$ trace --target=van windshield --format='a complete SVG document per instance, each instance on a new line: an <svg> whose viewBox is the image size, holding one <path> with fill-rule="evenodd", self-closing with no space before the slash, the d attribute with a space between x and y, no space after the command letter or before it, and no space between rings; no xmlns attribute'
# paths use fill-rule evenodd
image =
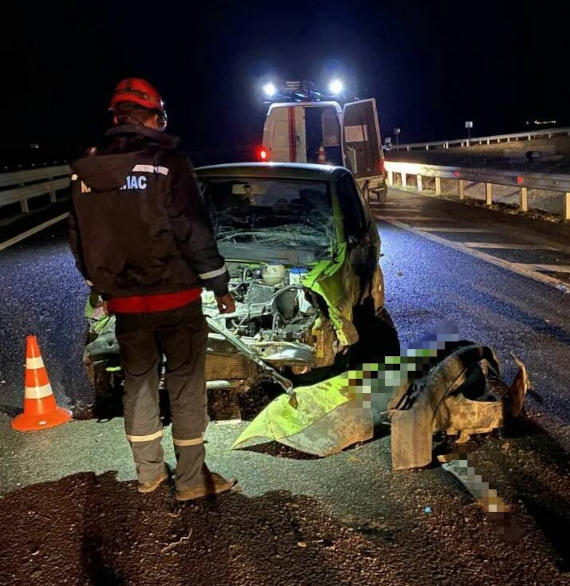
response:
<svg viewBox="0 0 570 586"><path fill-rule="evenodd" d="M328 253L336 240L332 206L328 183L323 181L267 179L225 179L206 178L201 180L204 197L214 224L218 243L223 244L254 244L261 247L301 247L313 249L320 258Z"/></svg>

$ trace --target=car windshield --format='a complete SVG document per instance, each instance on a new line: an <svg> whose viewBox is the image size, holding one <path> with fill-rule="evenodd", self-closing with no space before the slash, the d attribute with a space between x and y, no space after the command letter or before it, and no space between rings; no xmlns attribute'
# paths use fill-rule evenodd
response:
<svg viewBox="0 0 570 586"><path fill-rule="evenodd" d="M203 193L215 227L218 244L253 244L258 247L295 247L309 248L314 251L319 258L329 253L336 239L331 200L328 183L324 181L245 178L225 179L202 178Z"/></svg>

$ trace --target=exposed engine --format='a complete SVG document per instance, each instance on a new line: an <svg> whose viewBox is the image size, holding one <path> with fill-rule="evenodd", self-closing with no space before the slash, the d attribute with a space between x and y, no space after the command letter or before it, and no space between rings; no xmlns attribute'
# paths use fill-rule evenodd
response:
<svg viewBox="0 0 570 586"><path fill-rule="evenodd" d="M322 313L319 307L315 294L302 286L301 281L303 275L307 272L305 268L287 268L283 265L263 265L255 266L235 263L229 266L230 274L229 288L236 302L235 313L219 315L213 293L203 294L204 313L213 319L229 333L237 337L266 361L284 364L312 364L315 360L315 337L311 333L313 326Z"/></svg>

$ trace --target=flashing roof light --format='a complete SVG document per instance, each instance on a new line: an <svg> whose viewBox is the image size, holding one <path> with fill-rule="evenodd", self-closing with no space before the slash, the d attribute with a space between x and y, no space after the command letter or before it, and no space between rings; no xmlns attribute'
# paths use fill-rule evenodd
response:
<svg viewBox="0 0 570 586"><path fill-rule="evenodd" d="M271 82L267 82L269 83L264 84L262 89L263 89L264 94L268 97L272 97L276 94L277 90L276 86Z"/></svg>
<svg viewBox="0 0 570 586"><path fill-rule="evenodd" d="M336 95L338 95L343 92L344 86L340 79L333 79L329 84L328 88L331 94Z"/></svg>

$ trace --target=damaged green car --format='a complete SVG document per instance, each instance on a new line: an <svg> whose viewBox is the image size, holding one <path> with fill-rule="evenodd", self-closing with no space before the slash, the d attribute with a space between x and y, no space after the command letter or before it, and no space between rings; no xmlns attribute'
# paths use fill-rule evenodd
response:
<svg viewBox="0 0 570 586"><path fill-rule="evenodd" d="M249 397L254 400L238 402L219 418L249 418L265 405L256 405L256 390L270 384L289 391L294 385L312 383L330 377L357 363L380 361L384 355L399 355L398 338L384 303L383 276L379 265L380 241L376 224L350 172L342 167L284 163L243 163L197 168L198 180L215 228L220 253L225 257L230 275L229 289L236 301L236 311L231 314L219 314L213 294L205 291L202 296L203 307L210 329L206 370L210 400L215 403L221 396ZM113 318L91 314L90 340L85 351L85 363L91 378L98 385L111 385L111 377L120 377L117 345L114 336Z"/></svg>

